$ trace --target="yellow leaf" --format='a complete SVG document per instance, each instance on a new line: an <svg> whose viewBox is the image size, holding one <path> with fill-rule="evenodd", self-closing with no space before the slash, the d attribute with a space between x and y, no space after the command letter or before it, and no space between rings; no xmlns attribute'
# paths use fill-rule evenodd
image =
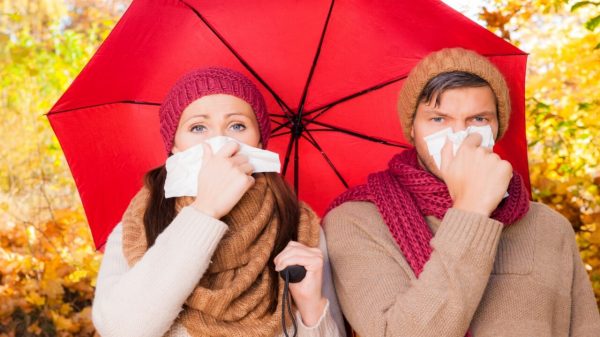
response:
<svg viewBox="0 0 600 337"><path fill-rule="evenodd" d="M600 245L600 230L595 230L591 235L589 241L594 244Z"/></svg>
<svg viewBox="0 0 600 337"><path fill-rule="evenodd" d="M61 281L58 279L49 279L44 281L42 284L44 293L50 298L52 299L61 298L64 293L64 290Z"/></svg>
<svg viewBox="0 0 600 337"><path fill-rule="evenodd" d="M39 307L44 305L46 301L46 299L35 292L30 292L26 297L27 302Z"/></svg>
<svg viewBox="0 0 600 337"><path fill-rule="evenodd" d="M75 270L75 271L68 275L67 279L72 282L75 283L79 282L82 279L86 278L88 275L87 271L85 270Z"/></svg>
<svg viewBox="0 0 600 337"><path fill-rule="evenodd" d="M42 329L36 324L38 323L32 323L27 329L28 332L36 335L40 335L42 333Z"/></svg>

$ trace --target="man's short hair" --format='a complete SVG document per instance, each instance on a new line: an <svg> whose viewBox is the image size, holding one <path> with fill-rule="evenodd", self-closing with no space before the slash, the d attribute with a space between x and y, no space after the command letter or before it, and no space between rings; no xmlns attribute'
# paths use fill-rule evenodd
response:
<svg viewBox="0 0 600 337"><path fill-rule="evenodd" d="M446 72L438 75L429 80L419 95L417 102L429 104L434 100L434 106L437 107L440 105L440 97L446 90L461 88L490 87L488 82L479 76L468 72L460 71L453 71L451 72Z"/></svg>

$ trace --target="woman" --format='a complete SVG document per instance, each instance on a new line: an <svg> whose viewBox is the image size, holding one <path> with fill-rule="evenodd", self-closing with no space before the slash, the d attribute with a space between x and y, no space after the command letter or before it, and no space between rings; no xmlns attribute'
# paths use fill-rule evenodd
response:
<svg viewBox="0 0 600 337"><path fill-rule="evenodd" d="M209 68L189 72L173 86L159 110L160 129L167 153L171 155L202 143L204 152L196 197L165 198L164 186L167 173L164 165L147 173L144 188L134 197L121 222L109 237L98 279L93 307L93 321L101 336L282 336L282 306L283 282L277 272L291 265L302 265L308 271L301 282L289 285L296 311L299 336L343 336L343 325L331 279L324 239L317 217L308 206L300 203L278 173L254 173L247 158L238 153L239 144L231 141L214 153L204 141L216 136L226 136L253 147L266 148L270 133L270 123L263 97L255 86L244 76L232 70L220 68Z"/></svg>

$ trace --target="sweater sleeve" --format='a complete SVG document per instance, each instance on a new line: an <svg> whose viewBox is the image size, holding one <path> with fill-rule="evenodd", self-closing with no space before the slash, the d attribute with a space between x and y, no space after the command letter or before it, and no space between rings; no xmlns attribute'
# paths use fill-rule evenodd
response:
<svg viewBox="0 0 600 337"><path fill-rule="evenodd" d="M165 230L158 237L155 243L133 267L129 268L122 250L122 224L118 225L109 236L98 276L92 311L92 316L95 327L103 337L120 336L134 337L139 336L150 337L164 335L171 326L181 310L184 303L208 267L210 259L227 228L225 223L205 215L190 207L185 207Z"/></svg>
<svg viewBox="0 0 600 337"><path fill-rule="evenodd" d="M492 268L503 224L484 216L452 209L448 211L431 243L433 251L419 278L415 277L374 205L366 202L348 202L329 212L324 223L333 270L334 281L342 309L351 325L361 337L404 336L431 336L464 337L486 287Z"/></svg>
<svg viewBox="0 0 600 337"><path fill-rule="evenodd" d="M323 283L322 288L323 296L327 297L328 302L318 322L313 326L309 327L304 325L300 313L296 312L296 318L298 325L298 337L338 337L345 336L345 332L343 319L336 295L331 274L331 270L325 237L323 230L321 228L320 233L319 247L323 253L324 262L323 265Z"/></svg>
<svg viewBox="0 0 600 337"><path fill-rule="evenodd" d="M572 244L573 266L573 280L571 292L571 297L572 301L571 308L570 336L575 337L595 337L600 336L600 316L592 289L587 273L584 268L575 240L571 240ZM569 223L568 225L572 235L572 226Z"/></svg>

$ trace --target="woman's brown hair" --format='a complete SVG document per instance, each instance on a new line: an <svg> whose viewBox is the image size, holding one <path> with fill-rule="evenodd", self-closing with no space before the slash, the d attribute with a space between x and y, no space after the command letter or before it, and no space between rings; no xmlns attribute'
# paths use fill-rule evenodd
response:
<svg viewBox="0 0 600 337"><path fill-rule="evenodd" d="M275 199L275 213L271 216L277 216L279 221L279 227L273 251L272 251L268 267L272 278L277 280L278 274L275 270L273 260L286 246L290 240L297 241L298 225L300 214L299 203L295 194L289 186L278 173L262 173L266 178L267 183L274 195ZM154 244L159 234L163 232L176 216L175 202L177 198L165 198L164 187L167 173L165 165L163 165L148 172L145 176L145 184L150 192L148 203L143 217L148 249ZM271 294L270 305L270 309L273 313L277 306L278 282L275 282L275 286Z"/></svg>

